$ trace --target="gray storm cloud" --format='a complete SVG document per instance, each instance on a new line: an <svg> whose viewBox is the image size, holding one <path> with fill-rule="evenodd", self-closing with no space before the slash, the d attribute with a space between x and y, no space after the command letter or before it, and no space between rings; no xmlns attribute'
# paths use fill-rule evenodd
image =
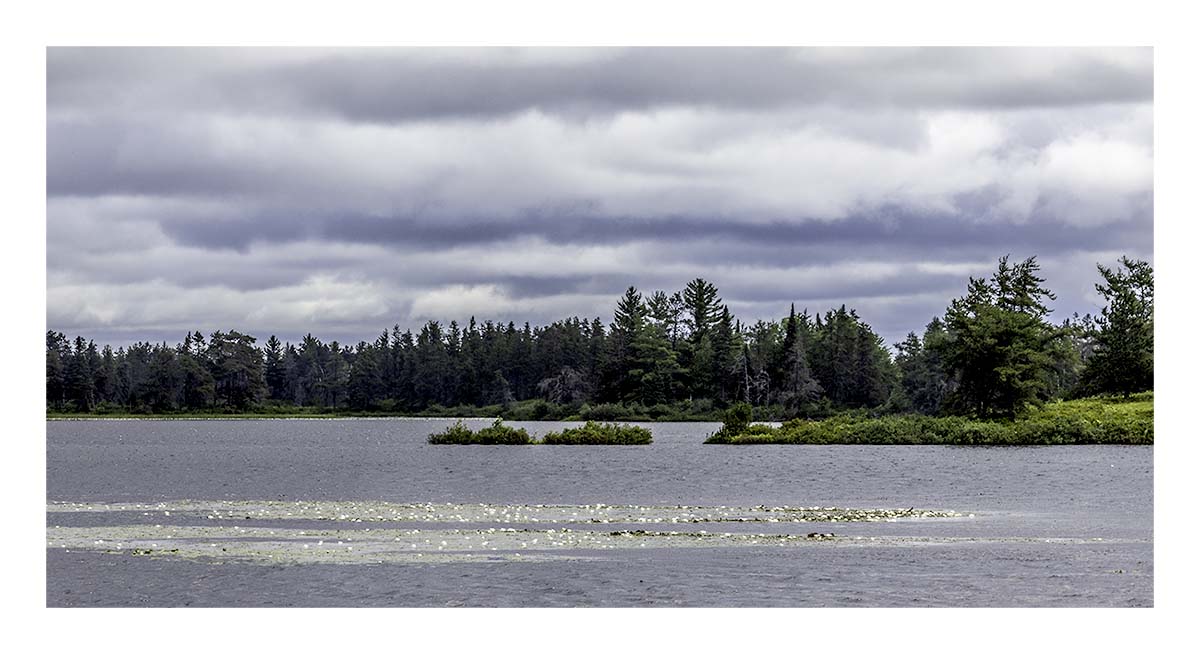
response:
<svg viewBox="0 0 1200 654"><path fill-rule="evenodd" d="M50 48L47 57L48 327L116 343L180 338L184 330L239 329L293 339L307 332L354 343L391 325L476 317L543 323L571 315L607 317L624 286L675 289L696 275L713 280L742 319L779 318L793 301L816 312L846 302L892 341L923 325L1001 254L1038 255L1058 296L1055 316L1095 310L1094 264L1125 255L1151 259L1153 200L1153 69L1150 49L255 49Z"/></svg>

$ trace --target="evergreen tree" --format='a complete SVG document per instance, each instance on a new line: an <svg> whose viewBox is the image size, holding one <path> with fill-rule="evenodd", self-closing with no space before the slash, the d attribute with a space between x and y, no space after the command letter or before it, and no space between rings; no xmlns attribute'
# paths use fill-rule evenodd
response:
<svg viewBox="0 0 1200 654"><path fill-rule="evenodd" d="M1098 268L1105 283L1097 287L1109 302L1099 320L1074 317L1055 327L1047 323L1049 291L1044 287L1034 258L1013 266L1005 256L990 279L969 279L966 295L953 301L944 316L897 344L894 362L871 327L844 305L813 317L792 308L780 322L759 320L745 327L721 300L715 286L697 278L679 293L656 292L645 298L631 286L617 304L609 330L597 319L568 318L539 327L471 320L466 327L429 321L416 336L396 325L373 341L347 347L306 335L296 346L271 336L260 352L253 337L235 332L187 333L179 345L139 343L117 349L47 331L46 399L49 410L92 411L114 405L132 412L251 408L263 399L299 406L412 411L433 406L507 404L539 397L555 403L579 406L586 402L625 402L651 406L685 399L779 405L790 415L813 416L844 408L970 413L985 417L1014 415L1027 405L1074 392L1131 392L1153 386L1153 274L1148 264L1123 259L1119 269Z"/></svg>
<svg viewBox="0 0 1200 654"><path fill-rule="evenodd" d="M635 342L644 328L646 319L646 308L642 301L642 295L631 285L620 300L614 312L614 319L609 331L609 348L605 373L605 393L608 398L618 400L630 399L637 395L637 385L642 371L636 366Z"/></svg>
<svg viewBox="0 0 1200 654"><path fill-rule="evenodd" d="M215 396L215 383L208 365L201 357L185 350L175 355L181 389L181 403L184 409L197 410L209 407L213 403Z"/></svg>
<svg viewBox="0 0 1200 654"><path fill-rule="evenodd" d="M908 409L927 415L936 415L940 413L950 382L941 362L942 343L946 336L946 331L940 319L935 317L926 327L923 337L919 339L915 333L910 332L904 342L896 343L897 355L895 360L899 376L899 390L903 393Z"/></svg>
<svg viewBox="0 0 1200 654"><path fill-rule="evenodd" d="M786 331L783 343L786 348L780 368L780 388L779 399L792 416L809 415L825 391L820 384L813 376L808 362L807 345L807 330L796 317L793 305L786 327Z"/></svg>
<svg viewBox="0 0 1200 654"><path fill-rule="evenodd" d="M511 385L500 370L495 370L489 383L485 391L485 402L488 404L497 404L506 407L515 401L515 397L512 391Z"/></svg>
<svg viewBox="0 0 1200 654"><path fill-rule="evenodd" d="M714 342L713 330L720 318L721 299L715 286L699 277L687 284L681 294L683 309L683 321L688 333L686 346L681 348L681 361L689 381L688 389L692 397L714 397L719 395L717 388L723 384L718 383L731 371L720 366L729 364L732 357L720 356L718 361L718 348Z"/></svg>
<svg viewBox="0 0 1200 654"><path fill-rule="evenodd" d="M68 341L63 333L52 331L47 331L46 352L46 377L47 381L46 396L48 406L59 408L66 404L67 394L66 371L67 366L66 362L70 355Z"/></svg>
<svg viewBox="0 0 1200 654"><path fill-rule="evenodd" d="M416 367L416 347L414 337L411 330L407 330L400 335L398 343L393 342L393 350L398 352L399 361L397 365L399 372L398 379L393 383L396 390L395 400L403 407L414 407L421 406L417 396L415 380L418 374Z"/></svg>
<svg viewBox="0 0 1200 654"><path fill-rule="evenodd" d="M715 326L720 318L722 301L718 294L718 289L712 284L700 278L696 278L687 284L682 293L682 303L686 318L686 325L690 332L690 336L693 342L697 342Z"/></svg>
<svg viewBox="0 0 1200 654"><path fill-rule="evenodd" d="M351 367L354 354L352 348L341 346L336 340L329 343L328 356L328 375L324 388L326 405L335 408L342 406L347 401Z"/></svg>
<svg viewBox="0 0 1200 654"><path fill-rule="evenodd" d="M839 309L828 311L823 322L818 316L813 331L810 357L813 374L833 406L841 408L880 406L890 397L894 372L890 357L880 337L851 310L842 305Z"/></svg>
<svg viewBox="0 0 1200 654"><path fill-rule="evenodd" d="M716 323L711 332L712 338L712 368L710 375L712 386L708 397L713 397L723 402L727 402L735 398L737 385L738 358L743 349L740 328L735 328L733 317L727 306L721 305Z"/></svg>
<svg viewBox="0 0 1200 654"><path fill-rule="evenodd" d="M154 412L168 412L178 408L181 391L181 374L173 350L163 342L152 350L146 375L141 382L138 393L147 408Z"/></svg>
<svg viewBox="0 0 1200 654"><path fill-rule="evenodd" d="M1051 354L1053 343L1063 335L1043 319L1050 312L1043 302L1055 296L1040 284L1045 281L1035 275L1040 268L1033 256L1014 266L1009 264L1007 256L1000 259L997 271L990 280L970 278L966 295L953 300L944 319L948 335L941 347L946 369L953 379L956 387L950 398L950 409L984 418L995 415L1009 417L1019 414L1028 404L1037 404L1047 398L1054 360Z"/></svg>
<svg viewBox="0 0 1200 654"><path fill-rule="evenodd" d="M419 373L412 376L415 399L420 406L428 406L433 404L448 405L450 398L449 382L451 375L451 361L440 323L436 321L428 321L417 336L414 354L413 366Z"/></svg>
<svg viewBox="0 0 1200 654"><path fill-rule="evenodd" d="M206 350L206 355L214 381L215 400L220 404L240 410L245 410L260 400L265 393L266 387L263 377L263 360L259 351L254 345L255 338L232 330L227 333L213 332Z"/></svg>
<svg viewBox="0 0 1200 654"><path fill-rule="evenodd" d="M88 354L89 344L80 337L76 337L74 341L74 347L67 359L64 374L67 397L73 404L75 410L82 412L89 412L95 407L94 386L94 377L92 369L92 361Z"/></svg>
<svg viewBox="0 0 1200 654"><path fill-rule="evenodd" d="M348 386L347 391L349 406L356 409L367 409L375 405L382 397L385 391L385 384L380 363L379 349L364 342L359 342L349 373Z"/></svg>
<svg viewBox="0 0 1200 654"><path fill-rule="evenodd" d="M1119 393L1127 397L1133 392L1153 389L1153 269L1147 262L1122 257L1117 268L1112 269L1096 264L1104 283L1096 284L1096 289L1107 302L1096 322L1095 353L1088 359L1083 375L1083 385L1088 392Z"/></svg>
<svg viewBox="0 0 1200 654"><path fill-rule="evenodd" d="M670 295L660 290L651 295L647 302L647 306L650 317L661 328L668 339L672 350L678 351L680 339L684 326L684 315L686 308L681 292L676 292Z"/></svg>
<svg viewBox="0 0 1200 654"><path fill-rule="evenodd" d="M634 367L629 371L630 383L633 395L629 398L647 406L670 401L674 395L676 380L682 369L678 364L675 353L671 348L667 335L662 326L654 323L644 323L635 336L632 348L632 363Z"/></svg>
<svg viewBox="0 0 1200 654"><path fill-rule="evenodd" d="M288 395L286 383L287 379L282 345L275 335L271 335L265 343L264 352L264 379L267 389L267 397L272 400L288 400Z"/></svg>

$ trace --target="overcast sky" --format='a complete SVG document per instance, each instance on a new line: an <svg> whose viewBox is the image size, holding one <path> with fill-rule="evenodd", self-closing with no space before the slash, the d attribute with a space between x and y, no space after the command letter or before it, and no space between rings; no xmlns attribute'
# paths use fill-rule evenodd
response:
<svg viewBox="0 0 1200 654"><path fill-rule="evenodd" d="M814 313L845 302L892 344L927 322L965 289L967 276L987 274L1000 255L1037 256L1057 297L1051 319L1097 310L1095 263L1113 264L1122 253L1152 261L1153 167L1153 58L1151 49L258 49L50 49L47 82L47 327L117 345L139 340L180 341L185 331L232 329L294 341L305 333L349 343L372 339L391 324L416 328L427 319L491 319L541 324L573 315L608 320L623 288L676 290L698 275L710 280L742 321L784 317L791 302Z"/></svg>

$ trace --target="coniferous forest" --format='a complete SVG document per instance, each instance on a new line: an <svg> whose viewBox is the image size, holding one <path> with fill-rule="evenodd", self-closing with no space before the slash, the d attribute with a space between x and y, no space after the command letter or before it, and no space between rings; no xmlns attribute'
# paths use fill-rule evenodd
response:
<svg viewBox="0 0 1200 654"><path fill-rule="evenodd" d="M611 321L573 317L542 326L470 320L464 325L429 321L416 333L393 327L372 340L351 345L307 335L297 344L230 331L188 333L178 345L141 343L115 349L53 331L47 332L46 385L48 413L118 414L259 413L357 413L502 416L519 419L713 419L732 404L748 403L758 419L818 418L855 410L872 414L964 415L982 419L1015 417L1050 400L1108 394L1126 395L1153 388L1153 270L1147 262L1123 258L1114 269L1097 264L1097 290L1107 303L1098 316L1075 316L1053 323L1047 303L1056 297L1044 284L1036 257L1013 263L1004 256L989 277L968 279L962 296L951 300L946 310L890 349L853 308L842 306L818 314L787 307L779 320L742 323L728 308L714 284L697 278L678 291L644 293L631 286L618 301Z"/></svg>

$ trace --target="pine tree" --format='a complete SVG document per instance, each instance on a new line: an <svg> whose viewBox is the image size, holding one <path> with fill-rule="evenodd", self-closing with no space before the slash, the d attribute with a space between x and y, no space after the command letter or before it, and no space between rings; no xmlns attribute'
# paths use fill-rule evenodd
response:
<svg viewBox="0 0 1200 654"><path fill-rule="evenodd" d="M227 333L215 332L211 335L206 354L214 381L216 402L240 410L244 410L257 403L265 393L266 385L263 379L263 361L260 351L254 345L255 337L232 331Z"/></svg>
<svg viewBox="0 0 1200 654"><path fill-rule="evenodd" d="M631 285L619 301L614 313L614 318L609 330L608 349L604 374L605 394L609 399L622 400L636 396L637 392L636 388L641 372L636 366L635 342L644 327L646 319L646 310L641 294Z"/></svg>
<svg viewBox="0 0 1200 654"><path fill-rule="evenodd" d="M367 409L375 405L381 398L384 392L385 386L379 361L380 357L378 349L364 342L359 342L349 373L348 386L347 391L349 406L356 409Z"/></svg>
<svg viewBox="0 0 1200 654"><path fill-rule="evenodd" d="M647 302L650 317L661 327L669 341L672 351L678 351L680 339L684 325L684 314L686 307L681 292L676 292L670 295L660 290L651 295Z"/></svg>
<svg viewBox="0 0 1200 654"><path fill-rule="evenodd" d="M1153 269L1147 262L1122 257L1116 270L1098 264L1097 269L1103 279L1103 284L1096 284L1096 290L1108 301L1096 322L1095 353L1088 359L1083 375L1083 385L1087 392L1119 393L1127 397L1133 392L1153 389Z"/></svg>
<svg viewBox="0 0 1200 654"><path fill-rule="evenodd" d="M736 393L737 380L735 376L737 372L738 355L743 349L740 327L735 328L733 317L727 306L721 305L716 324L712 330L712 370L710 374L713 381L710 397L714 397L724 402L732 400Z"/></svg>
<svg viewBox="0 0 1200 654"><path fill-rule="evenodd" d="M631 399L647 406L670 401L675 394L676 380L682 370L671 347L666 333L661 326L653 323L644 323L635 337L632 348L633 360L633 369L629 371L631 377L630 382L633 393Z"/></svg>
<svg viewBox="0 0 1200 654"><path fill-rule="evenodd" d="M956 387L950 398L950 409L984 418L995 415L1009 417L1024 411L1027 405L1040 403L1047 398L1054 360L1051 354L1054 342L1063 335L1043 319L1050 311L1043 303L1055 296L1041 285L1044 280L1036 275L1040 268L1033 256L1012 267L1004 256L990 280L970 278L966 295L951 302L944 321L948 335L941 347L946 369L953 379Z"/></svg>
<svg viewBox="0 0 1200 654"><path fill-rule="evenodd" d="M700 278L696 278L687 284L682 293L682 300L683 308L686 313L686 324L690 332L690 337L693 343L697 342L714 327L719 320L722 306L722 301L718 294L718 289L712 284Z"/></svg>

